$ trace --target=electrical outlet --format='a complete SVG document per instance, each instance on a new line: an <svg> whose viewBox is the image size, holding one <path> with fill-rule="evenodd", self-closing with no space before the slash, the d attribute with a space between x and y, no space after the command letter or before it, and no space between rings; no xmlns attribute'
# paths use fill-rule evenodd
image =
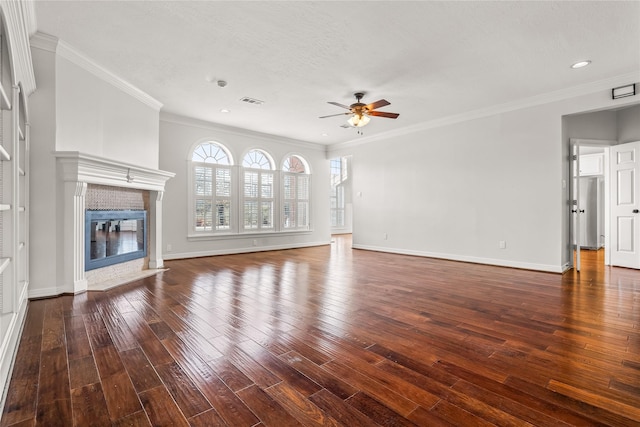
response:
<svg viewBox="0 0 640 427"><path fill-rule="evenodd" d="M383 235L383 240L387 240L388 239L388 235L389 234L385 233Z"/></svg>
<svg viewBox="0 0 640 427"><path fill-rule="evenodd" d="M258 244L258 243L257 239L254 239L253 242L253 246L257 246Z"/></svg>
<svg viewBox="0 0 640 427"><path fill-rule="evenodd" d="M500 249L506 249L506 241L504 240L500 240L498 243L499 250Z"/></svg>
<svg viewBox="0 0 640 427"><path fill-rule="evenodd" d="M171 252L172 250L172 246L171 244L167 244L166 247L167 252Z"/></svg>

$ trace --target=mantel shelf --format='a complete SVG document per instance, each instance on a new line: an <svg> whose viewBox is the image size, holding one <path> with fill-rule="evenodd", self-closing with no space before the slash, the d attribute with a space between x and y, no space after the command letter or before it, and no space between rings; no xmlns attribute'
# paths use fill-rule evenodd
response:
<svg viewBox="0 0 640 427"><path fill-rule="evenodd" d="M10 155L2 145L0 145L0 159L4 161L10 161L11 159Z"/></svg>
<svg viewBox="0 0 640 427"><path fill-rule="evenodd" d="M0 258L0 274L2 274L9 264L10 262L10 258Z"/></svg>
<svg viewBox="0 0 640 427"><path fill-rule="evenodd" d="M11 110L11 103L4 88L2 84L0 82L0 108L4 110Z"/></svg>

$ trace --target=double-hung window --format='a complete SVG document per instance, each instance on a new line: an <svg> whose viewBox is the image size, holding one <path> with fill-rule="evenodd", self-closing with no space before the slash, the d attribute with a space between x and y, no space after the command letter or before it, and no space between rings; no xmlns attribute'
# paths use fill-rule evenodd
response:
<svg viewBox="0 0 640 427"><path fill-rule="evenodd" d="M284 230L310 229L310 177L308 167L300 157L293 155L286 158L283 164L283 200L282 215L283 219L282 226Z"/></svg>
<svg viewBox="0 0 640 427"><path fill-rule="evenodd" d="M244 156L242 164L243 168L243 198L242 203L243 215L243 231L253 231L274 230L275 195L274 186L275 176L273 168L273 163L266 153L260 150L251 150Z"/></svg>
<svg viewBox="0 0 640 427"><path fill-rule="evenodd" d="M231 162L230 156L223 146L215 142L205 142L198 145L193 152L192 156L193 212L192 218L193 222L192 229L197 232L229 232L232 228L232 203L233 189Z"/></svg>

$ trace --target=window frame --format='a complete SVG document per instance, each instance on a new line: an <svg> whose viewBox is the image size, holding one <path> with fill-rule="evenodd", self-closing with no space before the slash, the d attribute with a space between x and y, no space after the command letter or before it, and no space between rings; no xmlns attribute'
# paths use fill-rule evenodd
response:
<svg viewBox="0 0 640 427"><path fill-rule="evenodd" d="M264 169L254 169L257 171L273 174L273 227L269 228L249 229L244 229L244 171L253 169L242 167L242 161L235 162L230 150L226 145L218 140L209 138L200 140L192 145L187 158L188 212L187 241L202 241L244 239L258 236L266 238L287 235L307 235L313 232L312 223L312 208L311 191L312 183L311 170L305 157L298 154L286 154L281 162L275 162L270 153L263 148L257 147L247 150L247 152L257 150L263 153L271 162L272 166L280 164L280 168L274 167L270 170ZM195 177L195 165L213 167L214 172L216 166L229 168L231 188L230 199L230 228L225 230L196 230L195 203L196 198ZM299 177L304 176L308 183L306 205L306 226L288 227L283 227L284 196L283 187L285 174L291 174ZM201 145L208 143L215 144L225 152L229 161L229 165L220 165L215 163L199 162L193 160L194 151ZM285 162L294 155L304 167L304 173L287 172L283 170Z"/></svg>
<svg viewBox="0 0 640 427"><path fill-rule="evenodd" d="M270 155L264 150L258 148L254 148L247 151L243 157L240 175L242 179L239 194L240 217L239 224L242 233L256 233L275 232L279 231L277 210L278 204L278 176L274 166L274 162ZM255 228L247 226L247 202L254 202L257 206L257 225ZM256 190L256 196L247 195L247 174L253 174L257 175ZM260 167L245 166L249 163L247 157L255 153L259 153L266 163L261 163ZM270 214L270 226L265 226L263 207L265 203L271 203ZM267 177L271 177L271 197L263 196L264 181Z"/></svg>
<svg viewBox="0 0 640 427"><path fill-rule="evenodd" d="M283 159L281 170L281 189L282 193L280 209L281 215L280 223L282 230L286 232L291 231L312 231L312 216L311 218L312 208L311 204L312 196L312 181L310 168L305 158L297 154L289 154ZM293 157L297 158L300 163L304 168L304 172L291 172L285 170L285 166L288 160ZM286 212L287 200L295 202L295 211L296 221L294 226L287 225L286 222L289 217ZM293 178L295 189L295 197L291 198L287 198L288 191L285 186L288 178ZM299 225L300 203L306 203L306 224ZM306 198L300 200L299 185L299 181L303 176L306 181Z"/></svg>
<svg viewBox="0 0 640 427"><path fill-rule="evenodd" d="M218 141L214 140L204 140L195 144L189 153L188 162L188 194L189 201L188 203L189 229L188 236L234 235L237 229L235 212L237 212L237 208L234 199L234 188L236 185L237 179L232 155L226 146ZM221 152L225 154L228 163L207 162L206 158L201 161L192 160L199 148L205 144L209 144L217 146ZM212 208L211 215L211 229L198 230L196 214L197 214L196 204L198 200L210 200ZM205 168L210 170L211 182L211 195L198 195L196 189L198 168ZM215 207L219 204L219 200L227 203L229 207L228 227L219 229L217 223L218 216ZM229 192L228 196L219 196L217 193L217 170L228 171Z"/></svg>

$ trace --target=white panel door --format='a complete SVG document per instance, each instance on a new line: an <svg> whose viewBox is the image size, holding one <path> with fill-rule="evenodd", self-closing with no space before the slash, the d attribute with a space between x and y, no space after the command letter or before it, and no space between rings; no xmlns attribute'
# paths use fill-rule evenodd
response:
<svg viewBox="0 0 640 427"><path fill-rule="evenodd" d="M611 265L640 269L640 158L640 141L610 147L611 149L611 247Z"/></svg>

